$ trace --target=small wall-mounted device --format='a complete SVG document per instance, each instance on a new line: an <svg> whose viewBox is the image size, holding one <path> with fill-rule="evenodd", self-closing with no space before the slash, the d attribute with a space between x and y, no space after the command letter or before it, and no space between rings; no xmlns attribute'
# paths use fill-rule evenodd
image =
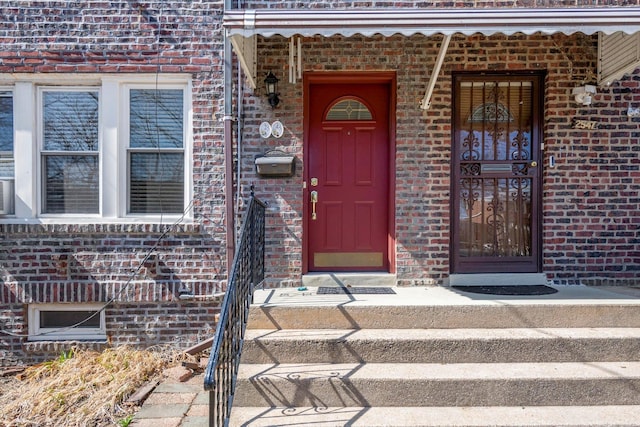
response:
<svg viewBox="0 0 640 427"><path fill-rule="evenodd" d="M592 101L592 95L595 95L597 91L596 86L592 85L585 85L583 86L576 87L572 89L572 94L576 102L585 105L590 105Z"/></svg>
<svg viewBox="0 0 640 427"><path fill-rule="evenodd" d="M554 155L550 155L549 158L549 167L551 168L555 168L556 166L556 160Z"/></svg>
<svg viewBox="0 0 640 427"><path fill-rule="evenodd" d="M256 157L255 162L256 172L263 177L292 177L295 173L295 156L289 155L279 150L267 151L263 156Z"/></svg>
<svg viewBox="0 0 640 427"><path fill-rule="evenodd" d="M627 112L627 116L630 117L640 117L640 108L638 107L634 108L630 106L629 105Z"/></svg>
<svg viewBox="0 0 640 427"><path fill-rule="evenodd" d="M0 178L0 215L10 215L14 214L14 179L10 178Z"/></svg>

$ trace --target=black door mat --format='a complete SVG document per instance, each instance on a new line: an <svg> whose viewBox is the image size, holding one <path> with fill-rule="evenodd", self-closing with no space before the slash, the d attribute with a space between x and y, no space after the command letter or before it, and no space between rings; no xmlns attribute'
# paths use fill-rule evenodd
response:
<svg viewBox="0 0 640 427"><path fill-rule="evenodd" d="M317 293L321 295L344 294L395 294L395 292L392 288L386 287L323 287L319 287Z"/></svg>
<svg viewBox="0 0 640 427"><path fill-rule="evenodd" d="M545 285L505 285L501 286L497 285L493 286L487 286L452 286L453 289L471 293L495 295L527 296L548 295L558 292L558 290Z"/></svg>

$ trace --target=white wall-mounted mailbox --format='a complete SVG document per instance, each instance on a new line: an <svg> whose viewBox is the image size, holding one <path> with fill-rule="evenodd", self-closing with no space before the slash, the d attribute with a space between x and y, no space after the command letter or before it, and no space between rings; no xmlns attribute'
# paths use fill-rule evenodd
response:
<svg viewBox="0 0 640 427"><path fill-rule="evenodd" d="M263 177L290 177L294 175L295 171L295 156L288 155L284 155L280 153L268 153L263 156L257 157L255 161L256 172Z"/></svg>

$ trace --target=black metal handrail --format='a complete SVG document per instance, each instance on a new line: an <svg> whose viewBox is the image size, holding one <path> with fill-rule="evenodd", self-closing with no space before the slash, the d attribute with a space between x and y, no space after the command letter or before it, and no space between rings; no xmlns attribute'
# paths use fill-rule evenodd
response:
<svg viewBox="0 0 640 427"><path fill-rule="evenodd" d="M264 280L265 215L266 204L253 196L253 192L244 215L240 236L217 326L211 353L205 373L204 388L209 391L209 427L227 426L230 416L245 331L254 287Z"/></svg>

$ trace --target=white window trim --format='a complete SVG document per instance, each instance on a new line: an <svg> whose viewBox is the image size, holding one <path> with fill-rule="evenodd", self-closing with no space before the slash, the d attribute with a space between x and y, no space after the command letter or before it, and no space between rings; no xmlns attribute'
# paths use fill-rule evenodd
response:
<svg viewBox="0 0 640 427"><path fill-rule="evenodd" d="M129 174L128 167L128 151L130 144L130 110L130 89L178 89L183 90L183 119L187 123L192 123L191 94L192 90L190 81L188 85L167 84L159 85L154 84L130 83L120 85L121 89L120 102L120 134L119 138L121 142L118 146L119 169L125 173L119 173L120 180L117 187L121 189L117 202L119 207L119 217L149 218L157 221L163 217L177 217L181 215L171 214L160 215L156 214L127 214L128 204L128 178ZM184 156L184 184L185 182L183 205L186 209L192 196L192 144L191 125L185 126L183 138L184 144L182 152Z"/></svg>
<svg viewBox="0 0 640 427"><path fill-rule="evenodd" d="M126 215L126 208L126 145L122 138L129 135L123 128L128 125L123 115L123 92L125 87L137 86L150 88L179 88L184 90L184 114L185 126L184 144L185 172L184 205L186 210L193 196L193 135L192 76L188 74L141 74L124 76L109 74L102 75L92 74L0 74L0 89L13 92L14 112L15 204L15 216L0 217L0 223L39 224L89 224L100 223L109 224L132 223L148 224L153 223L165 224L183 218L187 224L193 221L192 209L184 214ZM40 160L38 128L38 89L40 87L62 86L75 88L94 87L100 90L100 152L99 157L100 179L100 214L40 214Z"/></svg>
<svg viewBox="0 0 640 427"><path fill-rule="evenodd" d="M32 82L17 81L14 88L14 147L15 169L15 217L29 219L36 217L37 207L36 189L37 185L37 161L35 147L36 105L35 86Z"/></svg>
<svg viewBox="0 0 640 427"><path fill-rule="evenodd" d="M100 311L104 306L101 304L30 304L28 307L28 321L29 341L55 341L78 340L106 340L106 323L104 310ZM100 328L40 328L40 311L57 311L61 312L78 311L99 311L100 324Z"/></svg>

